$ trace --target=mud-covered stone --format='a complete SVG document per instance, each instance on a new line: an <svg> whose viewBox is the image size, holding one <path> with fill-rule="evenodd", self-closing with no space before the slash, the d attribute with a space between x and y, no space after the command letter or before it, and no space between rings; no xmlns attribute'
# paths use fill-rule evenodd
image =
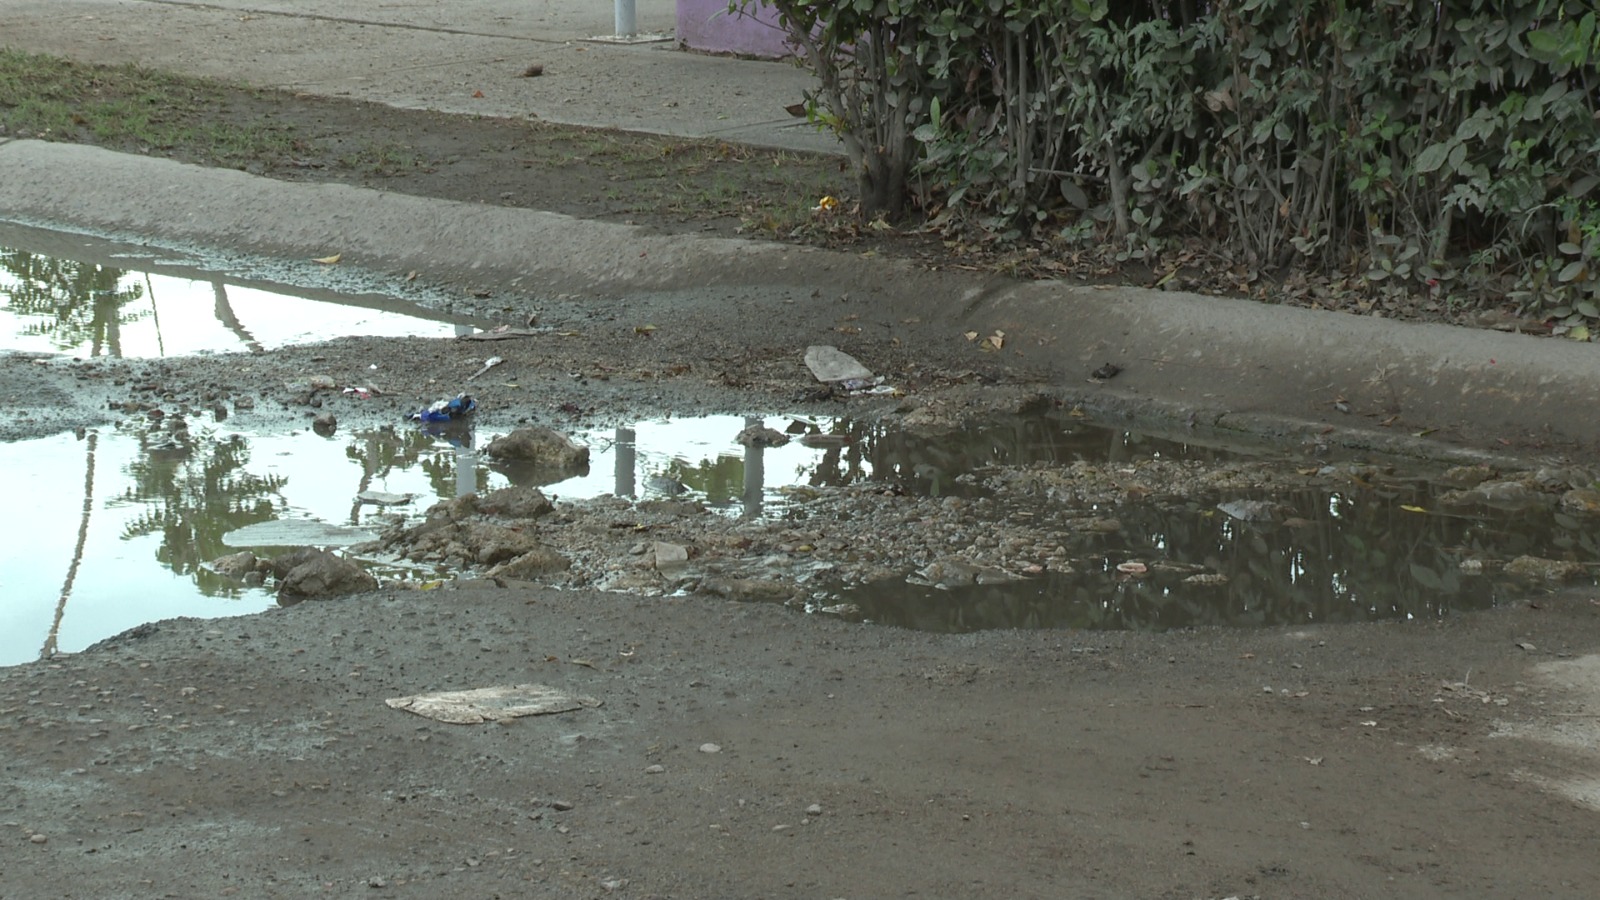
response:
<svg viewBox="0 0 1600 900"><path fill-rule="evenodd" d="M736 436L736 442L742 446L756 448L773 448L785 446L791 441L789 437L773 428L753 425L741 430Z"/></svg>
<svg viewBox="0 0 1600 900"><path fill-rule="evenodd" d="M1521 556L1506 564L1504 571L1509 575L1548 581L1565 581L1581 575L1584 571L1582 564L1573 561L1557 560L1528 556Z"/></svg>
<svg viewBox="0 0 1600 900"><path fill-rule="evenodd" d="M1600 491L1584 488L1575 488L1564 493L1559 503L1562 509L1570 512L1591 513L1600 513Z"/></svg>
<svg viewBox="0 0 1600 900"><path fill-rule="evenodd" d="M553 548L541 545L492 569L486 574L490 577L499 577L527 581L565 571L571 567L571 560Z"/></svg>
<svg viewBox="0 0 1600 900"><path fill-rule="evenodd" d="M296 602L309 599L325 599L374 590L379 586L376 578L355 563L325 550L309 549L292 554L299 562L280 577L279 592L280 602Z"/></svg>
<svg viewBox="0 0 1600 900"><path fill-rule="evenodd" d="M246 576L255 573L258 561L256 556L253 552L247 550L221 557L211 562L210 567L219 574L229 578L242 579Z"/></svg>
<svg viewBox="0 0 1600 900"><path fill-rule="evenodd" d="M550 500L537 488L525 486L513 486L484 494L478 500L476 506L480 512L512 519L535 519L549 514L554 508Z"/></svg>
<svg viewBox="0 0 1600 900"><path fill-rule="evenodd" d="M701 582L701 590L705 593L741 602L785 602L803 594L803 589L792 583L769 579L749 578L708 578Z"/></svg>
<svg viewBox="0 0 1600 900"><path fill-rule="evenodd" d="M487 455L501 461L529 464L541 467L568 470L586 467L589 461L590 448L575 443L567 436L546 428L519 428L490 442L485 449Z"/></svg>

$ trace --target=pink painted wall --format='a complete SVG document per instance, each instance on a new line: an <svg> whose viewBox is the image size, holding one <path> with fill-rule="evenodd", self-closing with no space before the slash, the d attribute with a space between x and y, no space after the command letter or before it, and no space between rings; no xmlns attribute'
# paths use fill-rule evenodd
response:
<svg viewBox="0 0 1600 900"><path fill-rule="evenodd" d="M689 49L773 58L792 56L792 48L786 43L784 33L777 24L777 13L770 8L759 4L739 13L728 13L729 0L677 0L676 36L679 43Z"/></svg>

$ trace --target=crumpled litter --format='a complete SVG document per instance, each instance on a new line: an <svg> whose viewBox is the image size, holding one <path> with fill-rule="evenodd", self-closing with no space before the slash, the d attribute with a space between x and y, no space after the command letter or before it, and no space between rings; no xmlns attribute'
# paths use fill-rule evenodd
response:
<svg viewBox="0 0 1600 900"><path fill-rule="evenodd" d="M601 701L590 697L569 694L553 687L534 684L496 686L458 691L448 691L386 699L386 705L449 724L476 724L526 716L560 713L601 706Z"/></svg>

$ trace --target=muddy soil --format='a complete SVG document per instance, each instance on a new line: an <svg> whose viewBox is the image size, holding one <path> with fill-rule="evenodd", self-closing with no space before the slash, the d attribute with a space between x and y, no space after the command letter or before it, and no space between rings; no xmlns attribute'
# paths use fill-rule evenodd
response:
<svg viewBox="0 0 1600 900"><path fill-rule="evenodd" d="M1594 589L1535 589L1493 611L1427 621L1159 633L1033 631L939 637L721 596L700 580L664 580L631 549L645 537L610 535L579 579L558 588L469 568L437 590L394 588L232 620L158 622L80 653L0 671L0 897L384 896L441 897L1592 897L1599 823L1600 599ZM264 354L139 363L0 357L0 415L10 437L134 417L213 416L218 405L258 428L303 427L328 412L347 430L381 425L457 390L490 354L508 362L470 387L498 426L596 427L659 413L806 413L943 425L998 411L1072 407L1078 401L1016 363L911 329L863 360L905 396L844 399L818 389L792 337L862 327L845 301L795 305L797 326L662 303L604 311L543 297L533 336L497 342L351 339ZM600 705L558 714L470 725L443 724L386 706L386 698L526 682L592 696ZM526 295L500 284L451 284L461 308L494 324L528 328ZM852 517L846 533L929 531L960 510L931 507L926 520L883 517L905 498L884 497L834 506ZM1289 471L1349 451L1337 432L1280 434ZM433 196L498 197L482 171L443 167L425 192ZM575 514L540 525L542 538L578 558L593 535ZM1005 559L975 538L952 552L968 565L1056 564L1027 550ZM835 521L774 539L774 553L812 552ZM874 567L930 563L909 536ZM369 400L318 387L314 378L381 389ZM664 536L703 552L724 536L684 532ZM1107 402L1085 413L1116 425L1128 411Z"/></svg>
<svg viewBox="0 0 1600 900"><path fill-rule="evenodd" d="M1597 825L1592 724L1600 706L1600 610L1594 589L1541 592L1492 612L1376 625L1139 633L1050 631L938 636L862 624L694 591L682 597L616 542L599 557L646 576L611 592L465 577L434 590L396 589L291 607L249 619L158 622L82 653L0 671L0 749L6 774L0 823L0 879L6 897L403 895L874 898L881 896L1128 897L1590 896ZM348 429L392 421L427 397L451 394L490 352L510 361L473 390L506 420L572 430L648 411L807 412L940 423L1053 402L1024 374L967 370L881 359L867 361L907 387L905 398L826 398L793 352L690 352L691 338L626 334L555 334L498 343L348 340L259 356L142 363L2 359L8 417L50 397L64 427L161 410L204 417L218 402L272 425L302 425L329 411ZM600 700L598 708L474 725L446 725L387 707L386 698L522 682L549 685ZM338 383L375 382L384 393L366 401L308 385L321 372ZM586 537L572 520L541 535L576 555ZM733 326L705 347L737 348Z"/></svg>

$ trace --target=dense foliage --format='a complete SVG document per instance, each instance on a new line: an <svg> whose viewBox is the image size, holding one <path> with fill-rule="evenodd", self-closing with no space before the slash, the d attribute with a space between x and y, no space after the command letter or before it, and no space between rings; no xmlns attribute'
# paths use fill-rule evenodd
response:
<svg viewBox="0 0 1600 900"><path fill-rule="evenodd" d="M938 225L1050 245L1113 238L1119 257L1158 263L1171 242L1202 237L1219 257L1265 269L1360 273L1368 288L1427 292L1452 301L1508 297L1576 337L1586 337L1600 302L1600 31L1589 0L773 0L768 0L820 80L810 104L813 118L838 130L861 177L863 211L894 218L915 204Z"/></svg>

